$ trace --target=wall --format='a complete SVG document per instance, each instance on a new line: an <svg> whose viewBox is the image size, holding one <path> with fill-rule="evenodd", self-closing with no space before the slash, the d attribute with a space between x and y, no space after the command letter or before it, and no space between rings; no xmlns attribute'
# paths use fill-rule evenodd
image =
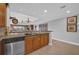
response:
<svg viewBox="0 0 79 59"><path fill-rule="evenodd" d="M20 13L13 11L12 12L8 6L7 8L7 18L6 16L7 20L6 23L7 27L7 31L10 32L12 29L10 25L13 24L12 21L12 19L10 19L10 15L12 17L16 17L14 18L18 19L18 24L16 25L27 25L28 23L27 22L29 17L30 23L31 24L35 24L35 22L37 19L37 18L30 16Z"/></svg>
<svg viewBox="0 0 79 59"><path fill-rule="evenodd" d="M9 19L10 15L12 17L16 17L14 18L18 19L18 24L21 25L26 25L28 20L28 18L29 16L29 21L30 19L31 23L35 23L33 22L37 19L36 18L26 15L20 13L14 12L10 11L12 12L9 11L9 15L8 13L9 17L7 15L8 19L7 22L7 26L11 26L9 25L12 24L12 19Z"/></svg>
<svg viewBox="0 0 79 59"><path fill-rule="evenodd" d="M58 19L53 21L50 21L48 22L48 26L49 30L50 30L54 31L52 33L52 40L54 36L55 38L63 40L72 42L79 43L79 19L79 15L77 18L77 22L78 28L77 29L78 31L76 32L67 32L67 26L66 28L67 23L67 19L65 18Z"/></svg>
<svg viewBox="0 0 79 59"><path fill-rule="evenodd" d="M13 11L10 10L10 7L7 7L7 18L6 16L7 20L7 21L6 25L9 26L10 26L11 23L12 25L12 19L10 19L10 15L12 17L14 17L18 19L18 24L21 25L26 25L27 23L28 17L31 23L35 23L33 22L37 20L37 18L27 15Z"/></svg>

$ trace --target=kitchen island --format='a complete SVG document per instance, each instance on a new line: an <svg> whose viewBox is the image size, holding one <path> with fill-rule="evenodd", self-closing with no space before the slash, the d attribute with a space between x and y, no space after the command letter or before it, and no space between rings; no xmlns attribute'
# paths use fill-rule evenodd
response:
<svg viewBox="0 0 79 59"><path fill-rule="evenodd" d="M40 48L46 46L44 45L48 45L49 41L49 33L52 31L40 32L36 31L38 32L30 32L30 34L27 34L28 32L22 34L12 35L8 35L0 38L0 41L3 41L4 45L7 45L5 44L18 41L24 41L23 44L24 45L21 50L24 49L23 52L24 50L23 54L28 54ZM4 51L5 50L5 46L4 47ZM18 47L14 47L16 48ZM12 40L12 38L13 38L13 39ZM15 38L15 39L14 40L14 38ZM16 39L17 38L19 39ZM21 38L23 39L20 39ZM17 49L17 50L18 50L19 49ZM5 55L5 52L4 53Z"/></svg>
<svg viewBox="0 0 79 59"><path fill-rule="evenodd" d="M49 41L49 32L39 32L41 33L37 33L32 35L26 35L24 40L25 44L25 54L31 53L32 52L38 49L47 45L48 45Z"/></svg>

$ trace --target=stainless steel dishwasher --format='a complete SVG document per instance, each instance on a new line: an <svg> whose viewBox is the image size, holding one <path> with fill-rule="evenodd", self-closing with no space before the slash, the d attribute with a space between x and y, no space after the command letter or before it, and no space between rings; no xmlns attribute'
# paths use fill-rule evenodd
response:
<svg viewBox="0 0 79 59"><path fill-rule="evenodd" d="M5 55L23 55L24 53L24 39L23 41L24 37L16 37L18 38L14 38L6 39L5 44Z"/></svg>

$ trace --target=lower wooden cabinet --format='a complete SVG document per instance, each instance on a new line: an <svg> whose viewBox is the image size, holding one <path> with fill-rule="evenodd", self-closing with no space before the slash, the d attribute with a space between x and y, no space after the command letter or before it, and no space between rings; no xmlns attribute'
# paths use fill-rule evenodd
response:
<svg viewBox="0 0 79 59"><path fill-rule="evenodd" d="M40 45L41 47L45 45L44 40L45 42L45 39L44 34L41 34L40 37L40 43L41 41Z"/></svg>
<svg viewBox="0 0 79 59"><path fill-rule="evenodd" d="M39 48L40 48L40 35L37 35L33 37L34 41L33 39L33 50L35 50Z"/></svg>
<svg viewBox="0 0 79 59"><path fill-rule="evenodd" d="M0 41L0 55L3 55L4 53L4 42L2 41Z"/></svg>
<svg viewBox="0 0 79 59"><path fill-rule="evenodd" d="M33 43L33 38L30 36L26 36L25 39L25 54L27 54L33 51L33 45L32 47Z"/></svg>
<svg viewBox="0 0 79 59"><path fill-rule="evenodd" d="M49 41L48 38L49 40L49 34L47 33L43 34L41 34L40 39L41 44L40 42L41 47L47 45Z"/></svg>
<svg viewBox="0 0 79 59"><path fill-rule="evenodd" d="M49 34L47 33L48 34L44 34L44 45L47 45L49 41L48 38L49 40Z"/></svg>
<svg viewBox="0 0 79 59"><path fill-rule="evenodd" d="M49 40L48 41L49 37L49 34L47 33L43 34L39 34L35 35L26 35L25 40L25 54L31 53L32 52L46 45L47 45Z"/></svg>

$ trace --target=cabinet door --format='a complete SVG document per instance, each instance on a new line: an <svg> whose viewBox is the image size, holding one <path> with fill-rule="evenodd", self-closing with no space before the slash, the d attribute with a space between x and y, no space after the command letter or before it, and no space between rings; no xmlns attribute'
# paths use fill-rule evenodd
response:
<svg viewBox="0 0 79 59"><path fill-rule="evenodd" d="M32 47L33 49L32 45L34 44L32 42L33 38L28 36L26 36L25 39L25 54L32 52L33 51Z"/></svg>
<svg viewBox="0 0 79 59"><path fill-rule="evenodd" d="M35 37L34 35L33 44L33 49L35 50L39 48L40 48L40 37L41 36L37 35Z"/></svg>
<svg viewBox="0 0 79 59"><path fill-rule="evenodd" d="M0 55L3 55L4 53L4 45L3 41L0 41Z"/></svg>
<svg viewBox="0 0 79 59"><path fill-rule="evenodd" d="M47 45L48 44L49 34L45 33L46 34L41 34L40 38L41 36L41 47Z"/></svg>
<svg viewBox="0 0 79 59"><path fill-rule="evenodd" d="M4 27L5 25L6 13L6 4L2 3L0 3L0 27Z"/></svg>
<svg viewBox="0 0 79 59"><path fill-rule="evenodd" d="M40 35L40 39L41 45L40 43L41 47L44 46L44 41L45 37L44 39L44 34L42 34Z"/></svg>
<svg viewBox="0 0 79 59"><path fill-rule="evenodd" d="M47 34L44 34L44 39L45 37L44 41L44 45L47 45L49 41L48 38L49 40L49 34L45 33Z"/></svg>

